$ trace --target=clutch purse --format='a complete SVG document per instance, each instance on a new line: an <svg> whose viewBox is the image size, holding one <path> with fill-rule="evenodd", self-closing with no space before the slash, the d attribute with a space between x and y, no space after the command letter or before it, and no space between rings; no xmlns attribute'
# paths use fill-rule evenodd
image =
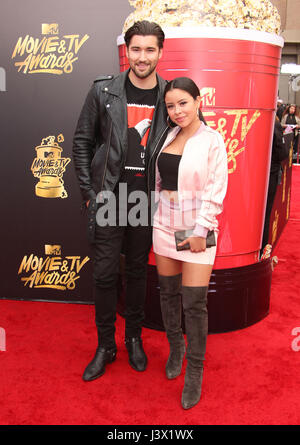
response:
<svg viewBox="0 0 300 445"><path fill-rule="evenodd" d="M190 249L190 244L188 243L183 246L178 246L178 243L179 244L189 237L193 235L194 236L192 228L191 230L179 231L178 231L174 233L175 237L176 249L177 251L188 250ZM211 247L216 246L215 235L214 231L208 231L206 241L206 246L207 248Z"/></svg>

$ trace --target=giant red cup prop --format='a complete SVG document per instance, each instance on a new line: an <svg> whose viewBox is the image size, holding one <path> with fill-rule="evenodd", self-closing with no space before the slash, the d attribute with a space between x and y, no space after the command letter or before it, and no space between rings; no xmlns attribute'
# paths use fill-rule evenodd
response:
<svg viewBox="0 0 300 445"><path fill-rule="evenodd" d="M280 36L252 30L213 28L198 28L186 30L182 28L165 29L166 39L164 45L163 56L158 65L158 73L167 80L180 76L186 76L192 78L200 88L202 99L202 111L208 124L223 135L228 154L229 181L227 195L224 202L224 209L219 219L220 225L217 254L214 269L221 269L244 266L256 263L259 259L264 219L272 138L276 104L281 52L283 40ZM122 36L118 40L121 72L129 68Z"/></svg>
<svg viewBox="0 0 300 445"><path fill-rule="evenodd" d="M158 65L158 73L167 80L182 76L190 77L196 82L201 91L202 111L208 124L222 134L227 149L229 175L227 196L224 201L224 209L219 218L220 228L216 258L208 290L209 333L225 332L246 327L264 318L269 313L269 307L272 271L270 259L263 261L259 261L267 194L272 141L280 66L281 50L284 42L280 36L258 31L240 29L208 28L171 28L164 29L166 37L162 57ZM154 256L152 252L149 260L147 293L145 309L145 326L156 329L163 329L159 300L159 291ZM121 72L129 68L123 38L119 36L118 41Z"/></svg>

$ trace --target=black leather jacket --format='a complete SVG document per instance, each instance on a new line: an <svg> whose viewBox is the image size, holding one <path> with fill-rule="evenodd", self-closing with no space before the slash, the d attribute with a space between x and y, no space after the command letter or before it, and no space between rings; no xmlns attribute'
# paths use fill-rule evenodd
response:
<svg viewBox="0 0 300 445"><path fill-rule="evenodd" d="M87 96L79 118L73 141L73 157L77 176L84 202L96 198L97 194L104 190L113 191L123 171L125 165L127 149L127 106L125 86L128 70L116 76L104 76L95 80ZM167 134L166 113L163 97L163 91L167 82L157 75L159 91L156 105L146 149L146 172L148 187L148 193L154 189L155 159L155 154L158 148L164 140Z"/></svg>

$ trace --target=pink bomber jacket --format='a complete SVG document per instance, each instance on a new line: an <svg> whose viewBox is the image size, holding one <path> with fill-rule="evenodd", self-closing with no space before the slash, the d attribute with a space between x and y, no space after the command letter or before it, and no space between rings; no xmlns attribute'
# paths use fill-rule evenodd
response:
<svg viewBox="0 0 300 445"><path fill-rule="evenodd" d="M223 208L223 201L227 190L228 178L227 155L225 145L222 136L215 130L201 122L201 126L197 131L186 143L179 166L178 175L178 202L181 210L185 210L196 209L196 215L194 232L195 236L199 236L206 237L208 230L213 230L218 231L218 226L217 215L221 213ZM180 127L174 127L169 133L159 153L174 140L178 132L180 131ZM157 201L161 188L161 180L156 160L156 177L155 192Z"/></svg>

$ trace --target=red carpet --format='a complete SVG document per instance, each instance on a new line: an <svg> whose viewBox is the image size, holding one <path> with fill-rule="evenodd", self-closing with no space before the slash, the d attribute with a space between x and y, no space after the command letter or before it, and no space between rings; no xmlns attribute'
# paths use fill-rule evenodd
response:
<svg viewBox="0 0 300 445"><path fill-rule="evenodd" d="M145 329L143 334L144 344L149 360L148 370L144 373L136 373L127 363L127 354L123 341L124 320L118 316L117 327L118 358L116 362L107 366L107 371L103 377L93 382L86 383L81 380L82 372L93 355L96 345L96 338L94 326L94 310L92 306L54 303L30 302L0 300L0 326L6 330L6 351L0 351L0 425L272 425L296 425L300 423L300 349L300 327L298 332L299 340L291 332L300 325L299 271L300 221L300 167L293 167L293 180L290 219L274 252L280 260L273 274L270 313L264 320L246 329L229 333L209 336L201 402L191 410L183 411L180 401L183 384L183 374L174 381L168 381L163 374L168 348L164 333Z"/></svg>

